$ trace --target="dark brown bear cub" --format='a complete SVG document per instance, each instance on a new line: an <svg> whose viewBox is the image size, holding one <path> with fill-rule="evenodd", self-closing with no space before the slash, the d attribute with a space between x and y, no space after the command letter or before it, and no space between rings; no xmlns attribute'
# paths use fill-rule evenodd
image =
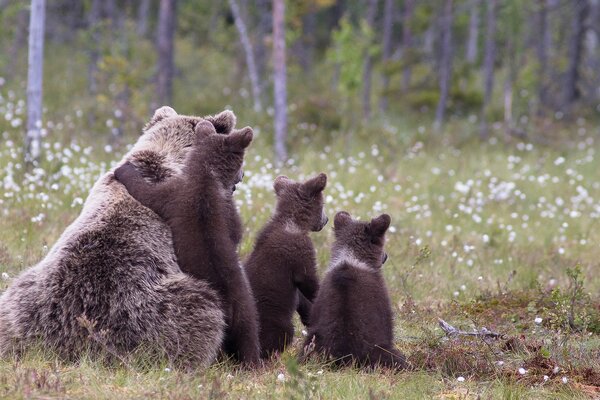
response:
<svg viewBox="0 0 600 400"><path fill-rule="evenodd" d="M292 321L293 313L297 307L304 324L308 323L308 315L310 311L310 303L316 295L319 286L316 271L316 256L313 244L308 235L309 231L320 231L328 221L324 213L322 192L326 185L327 176L323 173L303 183L297 183L281 175L275 180L274 187L277 197L277 204L275 213L259 234L255 244L254 249L245 265L246 270L256 302L259 315L261 357L267 357L274 352L280 352L293 340L294 330Z"/></svg>
<svg viewBox="0 0 600 400"><path fill-rule="evenodd" d="M124 184L131 196L155 212L166 221L172 231L173 243L179 266L185 272L199 279L205 280L219 293L224 304L227 326L223 350L243 362L252 364L259 361L258 322L256 308L249 284L243 270L240 266L236 248L241 235L241 226L232 196L235 185L241 179L244 151L253 139L252 128L247 128L225 135L216 133L214 126L209 121L201 121L196 125L197 142L191 150L181 174L156 184L148 183L131 163L126 163L115 171L115 178Z"/></svg>
<svg viewBox="0 0 600 400"><path fill-rule="evenodd" d="M310 350L314 346L315 351L333 359L339 365L348 365L354 363L363 367L374 367L378 366L396 369L402 369L406 367L405 357L393 346L393 320L392 309L385 283L380 269L387 258L384 250L385 234L390 224L390 218L386 213L368 222L355 221L347 212L340 212L335 216L334 223L335 240L332 247L331 262L312 307L310 319L308 336L305 343L305 349Z"/></svg>

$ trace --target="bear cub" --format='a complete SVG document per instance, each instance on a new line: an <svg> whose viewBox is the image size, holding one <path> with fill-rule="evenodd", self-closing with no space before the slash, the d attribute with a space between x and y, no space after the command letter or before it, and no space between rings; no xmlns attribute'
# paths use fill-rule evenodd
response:
<svg viewBox="0 0 600 400"><path fill-rule="evenodd" d="M115 178L124 185L132 197L159 215L171 229L174 248L178 263L182 271L207 282L220 294L227 325L223 347L224 352L247 364L253 364L259 362L258 322L256 308L249 284L238 259L237 246L241 236L241 224L232 196L236 184L241 180L244 152L252 140L253 132L249 127L226 134L218 134L213 124L207 121L200 121L195 128L197 142L192 146L181 174L155 184L147 182L133 164L126 163L114 171Z"/></svg>
<svg viewBox="0 0 600 400"><path fill-rule="evenodd" d="M328 221L323 209L323 193L327 180L326 174L322 173L303 183L293 181L284 176L279 176L274 183L277 202L275 213L259 233L254 248L245 265L245 269L255 298L259 317L261 356L265 358L276 352L280 352L291 343L294 333L292 317L297 308L303 322L306 326L309 317L311 302L315 297L319 287L316 266L316 253L308 232L322 230Z"/></svg>
<svg viewBox="0 0 600 400"><path fill-rule="evenodd" d="M353 219L347 212L338 212L334 220L334 228L335 240L332 246L330 265L312 307L307 338L305 342L305 352L315 351L333 359L337 365L349 365L354 363L362 367L374 368L378 366L396 369L406 368L406 359L393 345L393 313L387 289L380 269L388 257L384 250L385 234L390 224L390 218L386 213L366 223Z"/></svg>

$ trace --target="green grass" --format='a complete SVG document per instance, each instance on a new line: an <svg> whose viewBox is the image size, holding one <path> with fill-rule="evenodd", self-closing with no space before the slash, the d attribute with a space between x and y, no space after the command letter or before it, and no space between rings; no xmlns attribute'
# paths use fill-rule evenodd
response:
<svg viewBox="0 0 600 400"><path fill-rule="evenodd" d="M470 143L446 146L419 142L419 133L409 146L388 143L390 133L372 139L377 132L359 132L351 146L341 140L296 147L293 161L280 170L272 166L268 135L260 133L247 154L246 179L235 194L247 232L241 246L242 258L250 251L255 235L272 211L275 199L271 186L276 175L283 174L299 179L324 170L329 175L326 210L329 216L342 209L366 219L387 211L393 220L386 247L390 257L384 272L396 313L396 343L408 356L415 370L399 374L350 370L335 371L314 360L298 368L288 359L299 352L300 333L293 348L258 371L241 371L226 362L200 372L168 370L166 365L124 367L85 359L76 364L66 364L41 351L32 351L22 360L0 360L0 397L11 398L305 398L501 398L589 398L600 385L599 288L598 269L600 231L595 226L600 213L600 184L596 172L599 166L593 145L579 150L557 151L550 147ZM62 140L47 139L46 159L37 171L23 172L20 147L16 143L20 129L8 127L0 154L0 179L3 183L0 228L0 270L11 278L0 281L2 291L21 270L39 261L78 213L93 181L127 150L118 145L108 153L99 139L87 148ZM577 303L576 315L589 313L588 323L569 329L557 300L569 299L570 282L565 269L581 265L585 299ZM446 339L437 325L438 316L466 330L484 327L507 335L503 339L486 343L479 339L460 338ZM322 273L326 267L332 235L330 226L313 236ZM467 122L458 122L448 129L469 129ZM527 368L527 374L519 375L518 368ZM544 318L541 324L534 323L536 317ZM134 142L133 134L123 142Z"/></svg>

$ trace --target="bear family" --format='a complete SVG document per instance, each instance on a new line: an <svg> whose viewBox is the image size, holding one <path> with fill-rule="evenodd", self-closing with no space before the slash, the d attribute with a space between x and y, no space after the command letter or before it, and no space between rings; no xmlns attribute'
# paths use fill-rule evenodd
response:
<svg viewBox="0 0 600 400"><path fill-rule="evenodd" d="M113 172L109 171L94 184L79 216L63 233L48 253L38 264L23 271L0 297L0 356L39 344L73 360L87 350L99 351L105 348L123 354L142 349L153 349L178 366L209 366L221 348L226 328L226 318L219 294L206 282L181 271L174 253L170 228L159 216L132 198L123 185L114 179ZM146 180L156 184L181 175L197 137L196 126L206 120L211 122L218 133L230 134L235 125L235 115L229 111L205 118L178 115L172 108L164 107L157 110L136 143L119 164L130 161ZM90 324L96 334L103 334L102 345L89 339ZM83 317L90 321L87 328L80 323Z"/></svg>
<svg viewBox="0 0 600 400"><path fill-rule="evenodd" d="M330 265L321 285L311 310L308 334L304 345L307 351L314 350L331 358L339 365L357 364L361 366L372 367L380 366L399 370L407 367L405 358L393 345L393 313L386 286L380 269L388 257L384 250L385 234L390 224L390 218L386 213L366 223L353 219L347 212L338 212L334 219L334 228L335 240L332 246Z"/></svg>
<svg viewBox="0 0 600 400"><path fill-rule="evenodd" d="M207 282L217 291L222 300L227 326L224 345L224 351L245 363L257 363L259 359L258 326L256 307L244 270L240 268L236 249L241 235L241 224L232 196L235 185L241 180L244 151L253 139L252 129L246 128L226 135L218 134L211 122L205 121L197 124L195 128L197 141L193 147L181 175L157 184L147 182L133 164L127 162L115 170L115 178L125 186L132 197L159 215L171 229L176 258L182 271Z"/></svg>
<svg viewBox="0 0 600 400"><path fill-rule="evenodd" d="M274 352L281 352L293 340L294 330L292 321L293 313L297 308L304 324L308 323L311 302L315 297L319 287L316 266L316 254L312 241L308 235L309 231L321 231L328 221L323 209L323 193L327 180L326 175L322 173L303 183L295 182L282 175L275 179L274 185L277 201L275 213L259 233L252 252L244 265L256 302L259 318L261 355L264 359Z"/></svg>

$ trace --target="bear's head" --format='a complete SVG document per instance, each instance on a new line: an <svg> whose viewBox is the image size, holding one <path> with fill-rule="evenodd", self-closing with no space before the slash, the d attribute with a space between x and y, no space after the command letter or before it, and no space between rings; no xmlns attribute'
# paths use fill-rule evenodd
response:
<svg viewBox="0 0 600 400"><path fill-rule="evenodd" d="M195 126L196 142L202 152L205 165L208 165L211 173L217 181L223 184L224 189L234 191L236 184L240 182L243 176L243 163L245 150L250 144L253 138L253 130L249 126L239 130L234 130L230 133L226 135L217 133L216 127L210 121L201 121Z"/></svg>
<svg viewBox="0 0 600 400"><path fill-rule="evenodd" d="M292 231L298 230L303 231L319 231L327 224L328 220L323 208L323 191L327 182L327 175L321 172L320 174L302 183L293 181L285 176L280 176L275 179L274 184L274 189L277 196L277 205L275 215L276 219L285 223L287 228Z"/></svg>
<svg viewBox="0 0 600 400"><path fill-rule="evenodd" d="M139 140L126 158L131 161L147 180L154 182L159 182L173 175L180 173L184 166L187 155L197 139L198 132L196 128L200 122L207 121L211 123L217 133L226 135L231 133L236 123L236 118L233 112L226 110L214 116L200 117L178 115L172 107L165 106L156 110L151 120L144 128Z"/></svg>
<svg viewBox="0 0 600 400"><path fill-rule="evenodd" d="M347 262L356 266L377 270L380 269L387 259L387 255L384 250L385 234L390 225L391 219L389 215L383 214L373 219L369 222L363 222L352 218L349 213L342 211L337 213L334 219L334 226L335 240L332 249L332 265L342 262Z"/></svg>

